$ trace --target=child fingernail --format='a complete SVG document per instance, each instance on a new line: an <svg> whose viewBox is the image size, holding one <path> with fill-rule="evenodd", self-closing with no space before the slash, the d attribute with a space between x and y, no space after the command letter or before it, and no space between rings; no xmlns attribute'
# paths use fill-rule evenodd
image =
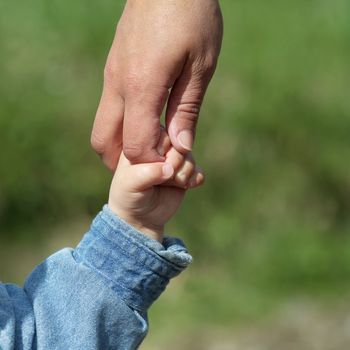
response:
<svg viewBox="0 0 350 350"><path fill-rule="evenodd" d="M184 172L180 172L176 174L176 182L179 184L184 186L187 182L187 177L185 173Z"/></svg>
<svg viewBox="0 0 350 350"><path fill-rule="evenodd" d="M174 172L174 171L173 167L169 164L165 164L162 169L163 175L164 177L168 178L172 176Z"/></svg>

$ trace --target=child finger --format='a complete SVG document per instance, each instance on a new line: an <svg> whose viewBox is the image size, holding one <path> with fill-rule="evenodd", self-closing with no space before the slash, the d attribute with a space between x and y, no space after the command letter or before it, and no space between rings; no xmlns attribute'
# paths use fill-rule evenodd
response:
<svg viewBox="0 0 350 350"><path fill-rule="evenodd" d="M175 173L179 171L183 165L184 162L186 158L186 156L180 153L174 148L172 147L166 156L166 161L173 166Z"/></svg>
<svg viewBox="0 0 350 350"><path fill-rule="evenodd" d="M205 175L202 169L198 167L196 167L195 170L188 183L188 188L194 188L200 186L204 183L205 177Z"/></svg>
<svg viewBox="0 0 350 350"><path fill-rule="evenodd" d="M174 170L170 163L163 163L150 163L138 164L130 166L127 172L127 176L123 174L122 178L124 182L125 188L132 192L137 192L145 190L152 187L152 186L159 185L163 183L172 177Z"/></svg>
<svg viewBox="0 0 350 350"><path fill-rule="evenodd" d="M177 184L181 186L186 187L190 178L192 177L195 167L194 158L190 155L186 155L185 161L183 163L181 167L176 173L174 179Z"/></svg>

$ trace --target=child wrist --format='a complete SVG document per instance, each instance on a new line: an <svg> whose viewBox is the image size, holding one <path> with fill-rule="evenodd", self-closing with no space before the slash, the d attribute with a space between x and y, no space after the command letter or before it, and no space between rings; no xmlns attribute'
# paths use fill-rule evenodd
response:
<svg viewBox="0 0 350 350"><path fill-rule="evenodd" d="M150 238L162 243L164 234L164 227L160 229L151 228L140 224L130 222L126 220L125 220L137 230Z"/></svg>
<svg viewBox="0 0 350 350"><path fill-rule="evenodd" d="M121 219L125 221L127 223L132 226L138 231L143 234L149 237L162 243L164 234L164 225L155 225L147 224L136 218L132 216L131 216L115 207L110 201L108 205L111 210Z"/></svg>

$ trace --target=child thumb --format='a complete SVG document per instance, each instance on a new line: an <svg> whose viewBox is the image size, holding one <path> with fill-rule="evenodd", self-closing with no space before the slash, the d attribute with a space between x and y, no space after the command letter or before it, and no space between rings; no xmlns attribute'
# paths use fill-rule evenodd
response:
<svg viewBox="0 0 350 350"><path fill-rule="evenodd" d="M138 191L145 190L153 186L161 184L166 181L170 179L174 173L174 170L171 164L164 162L159 162L157 163L149 163L132 165L129 169L131 170L128 176L128 180L129 184L131 190Z"/></svg>

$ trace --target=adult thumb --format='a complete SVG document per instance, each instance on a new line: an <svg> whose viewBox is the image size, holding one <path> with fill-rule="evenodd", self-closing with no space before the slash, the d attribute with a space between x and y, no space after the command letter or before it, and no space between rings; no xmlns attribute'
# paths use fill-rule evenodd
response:
<svg viewBox="0 0 350 350"><path fill-rule="evenodd" d="M128 175L126 180L126 184L127 188L131 191L142 191L152 187L153 186L159 185L170 179L174 175L174 170L171 164L164 162L159 162L155 163L148 163L131 165L128 171Z"/></svg>

